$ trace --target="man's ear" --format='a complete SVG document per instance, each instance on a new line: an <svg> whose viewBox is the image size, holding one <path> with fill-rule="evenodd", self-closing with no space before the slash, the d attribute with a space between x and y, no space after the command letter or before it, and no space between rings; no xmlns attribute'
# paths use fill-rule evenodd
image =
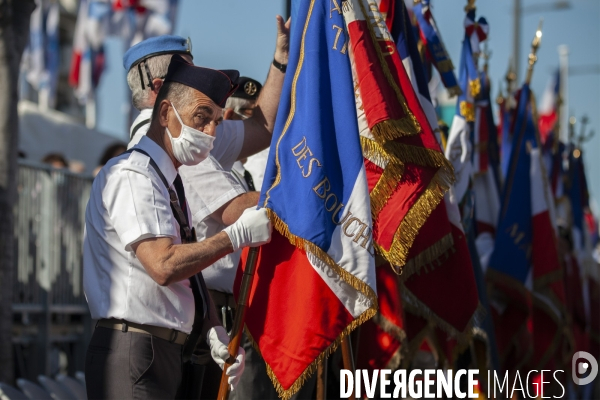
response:
<svg viewBox="0 0 600 400"><path fill-rule="evenodd" d="M158 78L154 78L152 81L154 88L153 92L154 92L157 96L164 82L163 79Z"/></svg>
<svg viewBox="0 0 600 400"><path fill-rule="evenodd" d="M167 127L168 123L168 110L170 106L170 102L166 100L162 100L160 104L158 109L159 115L159 122L162 127Z"/></svg>
<svg viewBox="0 0 600 400"><path fill-rule="evenodd" d="M231 108L226 108L223 115L223 120L230 120L234 114L234 110Z"/></svg>

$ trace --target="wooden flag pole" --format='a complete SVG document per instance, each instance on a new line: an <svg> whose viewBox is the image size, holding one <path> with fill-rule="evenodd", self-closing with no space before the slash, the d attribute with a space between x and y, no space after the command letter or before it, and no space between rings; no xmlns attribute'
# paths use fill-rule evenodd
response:
<svg viewBox="0 0 600 400"><path fill-rule="evenodd" d="M350 370L354 374L355 371L354 358L352 354L352 349L350 341L350 336L348 335L342 340L341 345L342 354L343 362L344 369ZM350 400L355 400L356 398L354 389L352 390L350 396Z"/></svg>
<svg viewBox="0 0 600 400"><path fill-rule="evenodd" d="M323 359L322 361L318 363L317 372L317 385L316 400L326 400L327 376L327 359Z"/></svg>
<svg viewBox="0 0 600 400"><path fill-rule="evenodd" d="M228 400L230 392L230 387L228 383L228 377L226 374L227 369L234 363L238 353L242 337L245 315L256 267L259 251L259 247L254 247L249 250L246 267L243 274L240 292L234 321L231 333L231 339L228 348L230 356L224 365L217 399L220 400Z"/></svg>

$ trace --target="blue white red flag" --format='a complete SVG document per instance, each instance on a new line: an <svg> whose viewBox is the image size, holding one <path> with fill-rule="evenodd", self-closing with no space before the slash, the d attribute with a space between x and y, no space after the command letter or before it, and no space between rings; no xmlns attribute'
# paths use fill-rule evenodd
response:
<svg viewBox="0 0 600 400"><path fill-rule="evenodd" d="M475 120L475 97L479 95L481 88L479 74L472 55L480 52L479 43L485 39L487 34L487 23L482 16L475 24L475 10L469 10L464 20L465 34L462 46L459 74L460 86L462 93L458 98L455 114L448 138L445 154L454 167L456 182L450 190L450 201L454 204L459 204L467 192L474 171L473 158L473 141L472 136L474 129L473 124Z"/></svg>
<svg viewBox="0 0 600 400"><path fill-rule="evenodd" d="M436 23L431 11L429 0L422 0L414 3L413 12L416 17L419 28L421 40L425 46L427 60L431 62L439 72L442 82L448 90L450 97L461 94L461 89L458 84L454 71L454 67L444 45Z"/></svg>
<svg viewBox="0 0 600 400"><path fill-rule="evenodd" d="M478 306L478 300L469 253L462 228L458 208L445 199L432 208L428 217L419 230L410 250L400 278L403 284L400 290L406 318L412 316L425 322L425 329L433 331L432 327L440 327L440 335L445 337L452 336L456 342L464 342L470 335ZM401 60L406 74L397 74L401 83L404 75L410 78L410 84L401 89L406 96L415 96L418 102L408 102L409 109L413 112L424 133L431 132L437 125L437 117L430 100L425 74L417 48L417 44L405 5L401 0L387 3L386 25L391 28L390 33L396 44L397 53L390 51L384 53L388 58ZM425 334L417 329L415 334L407 335L408 354L418 348ZM406 173L400 175L399 193L403 192L413 196L420 193L409 185L405 185L404 176L410 176L406 166ZM403 203L399 198L392 196L387 201L386 208L403 210ZM448 307L443 300L451 297L463 305L460 310ZM383 212L375 222L375 226L383 226ZM379 15L367 15L367 19L379 21ZM384 302L380 300L381 314L385 316ZM375 170L368 168L367 176L375 176ZM403 154L399 154L397 160L400 164L404 162ZM444 346L443 351L450 350L447 354L453 353L451 346ZM462 290L458 294L453 288L461 285ZM384 175L391 169L388 162ZM434 149L440 150L438 141ZM384 32L380 32L381 37L386 37ZM394 18L389 17L392 9ZM413 148L414 152L421 149ZM389 328L388 333L394 333ZM374 188L371 193L373 199Z"/></svg>
<svg viewBox="0 0 600 400"><path fill-rule="evenodd" d="M123 38L127 48L147 38L172 33L178 0L81 0L79 8L75 30L69 82L74 87L76 96L83 104L93 96L104 68L104 43L107 36L117 36Z"/></svg>
<svg viewBox="0 0 600 400"><path fill-rule="evenodd" d="M22 62L25 78L38 93L38 102L41 108L54 108L56 99L56 92L59 68L59 23L60 5L56 2L50 2L46 0L37 0L35 9L32 13L30 20L30 31L29 44L23 55Z"/></svg>
<svg viewBox="0 0 600 400"><path fill-rule="evenodd" d="M271 243L261 248L246 320L247 330L257 346L267 365L268 373L281 397L288 398L295 393L316 367L317 363L333 351L343 337L376 313L377 305L371 211L369 192L359 137L353 81L341 2L312 0L300 3L291 33L290 56L259 204L267 208L275 228Z"/></svg>
<svg viewBox="0 0 600 400"><path fill-rule="evenodd" d="M565 315L563 310L565 298L561 266L559 262L555 230L552 217L553 209L552 195L544 171L539 140L533 115L529 86L525 83L521 91L515 119L511 157L502 197L502 204L496 234L495 246L489 262L488 277L492 290L491 295L494 299L494 317L496 327L505 327L497 330L499 350L506 361L509 353L513 355L514 365L504 365L505 369L513 367L531 356L536 368L548 367L556 354L561 338L560 324ZM519 346L515 342L515 338L527 333L527 323L531 319L533 340L532 352L528 354L522 352L517 355Z"/></svg>
<svg viewBox="0 0 600 400"><path fill-rule="evenodd" d="M413 34L412 25L410 21L407 9L402 0L395 0L397 3L395 7L395 15L390 28L390 32L394 40L406 71L412 83L422 108L432 129L436 132L438 140L440 140L439 134L437 113L431 99L427 80L424 67L420 56L416 39Z"/></svg>
<svg viewBox="0 0 600 400"><path fill-rule="evenodd" d="M490 97L490 82L485 71L481 75L481 92L475 103L475 117L473 137L475 141L473 160L474 174L472 184L472 189L474 197L474 211L476 238L476 243L482 268L487 268L489 257L493 249L494 239L500 206L500 193L501 181L497 129L494 122Z"/></svg>
<svg viewBox="0 0 600 400"><path fill-rule="evenodd" d="M560 70L557 70L548 84L543 94L538 110L539 118L538 122L540 137L543 144L545 144L550 134L556 131L558 123L558 114L560 91Z"/></svg>

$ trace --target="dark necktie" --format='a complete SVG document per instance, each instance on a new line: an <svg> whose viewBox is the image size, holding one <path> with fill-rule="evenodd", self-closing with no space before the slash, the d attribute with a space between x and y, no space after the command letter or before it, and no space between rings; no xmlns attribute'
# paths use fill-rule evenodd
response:
<svg viewBox="0 0 600 400"><path fill-rule="evenodd" d="M185 359L189 359L193 351L199 337L204 317L209 318L209 294L202 275L203 274L199 273L189 278L194 298L196 310L193 327L189 338L184 347L183 355ZM172 210L180 226L180 230L182 243L191 243L196 241L195 229L190 228L185 197L185 192L181 178L178 173L173 183L175 191L170 187L168 188ZM206 312L199 312L201 310Z"/></svg>
<svg viewBox="0 0 600 400"><path fill-rule="evenodd" d="M254 184L252 176L249 171L245 170L244 171L244 179L246 182L249 188L249 191L254 191L256 190Z"/></svg>

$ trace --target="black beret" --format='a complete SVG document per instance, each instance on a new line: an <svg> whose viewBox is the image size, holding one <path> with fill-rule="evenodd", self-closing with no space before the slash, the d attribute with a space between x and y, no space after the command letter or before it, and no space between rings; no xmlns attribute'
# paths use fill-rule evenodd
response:
<svg viewBox="0 0 600 400"><path fill-rule="evenodd" d="M247 77L239 77L237 82L238 86L236 91L230 96L232 97L245 99L252 100L256 100L263 86L257 81L251 78Z"/></svg>
<svg viewBox="0 0 600 400"><path fill-rule="evenodd" d="M228 97L236 90L237 86L236 82L240 76L238 70L218 70L191 65L178 55L174 55L171 60L164 82L176 82L195 89L199 91L208 97L219 106L223 107Z"/></svg>

